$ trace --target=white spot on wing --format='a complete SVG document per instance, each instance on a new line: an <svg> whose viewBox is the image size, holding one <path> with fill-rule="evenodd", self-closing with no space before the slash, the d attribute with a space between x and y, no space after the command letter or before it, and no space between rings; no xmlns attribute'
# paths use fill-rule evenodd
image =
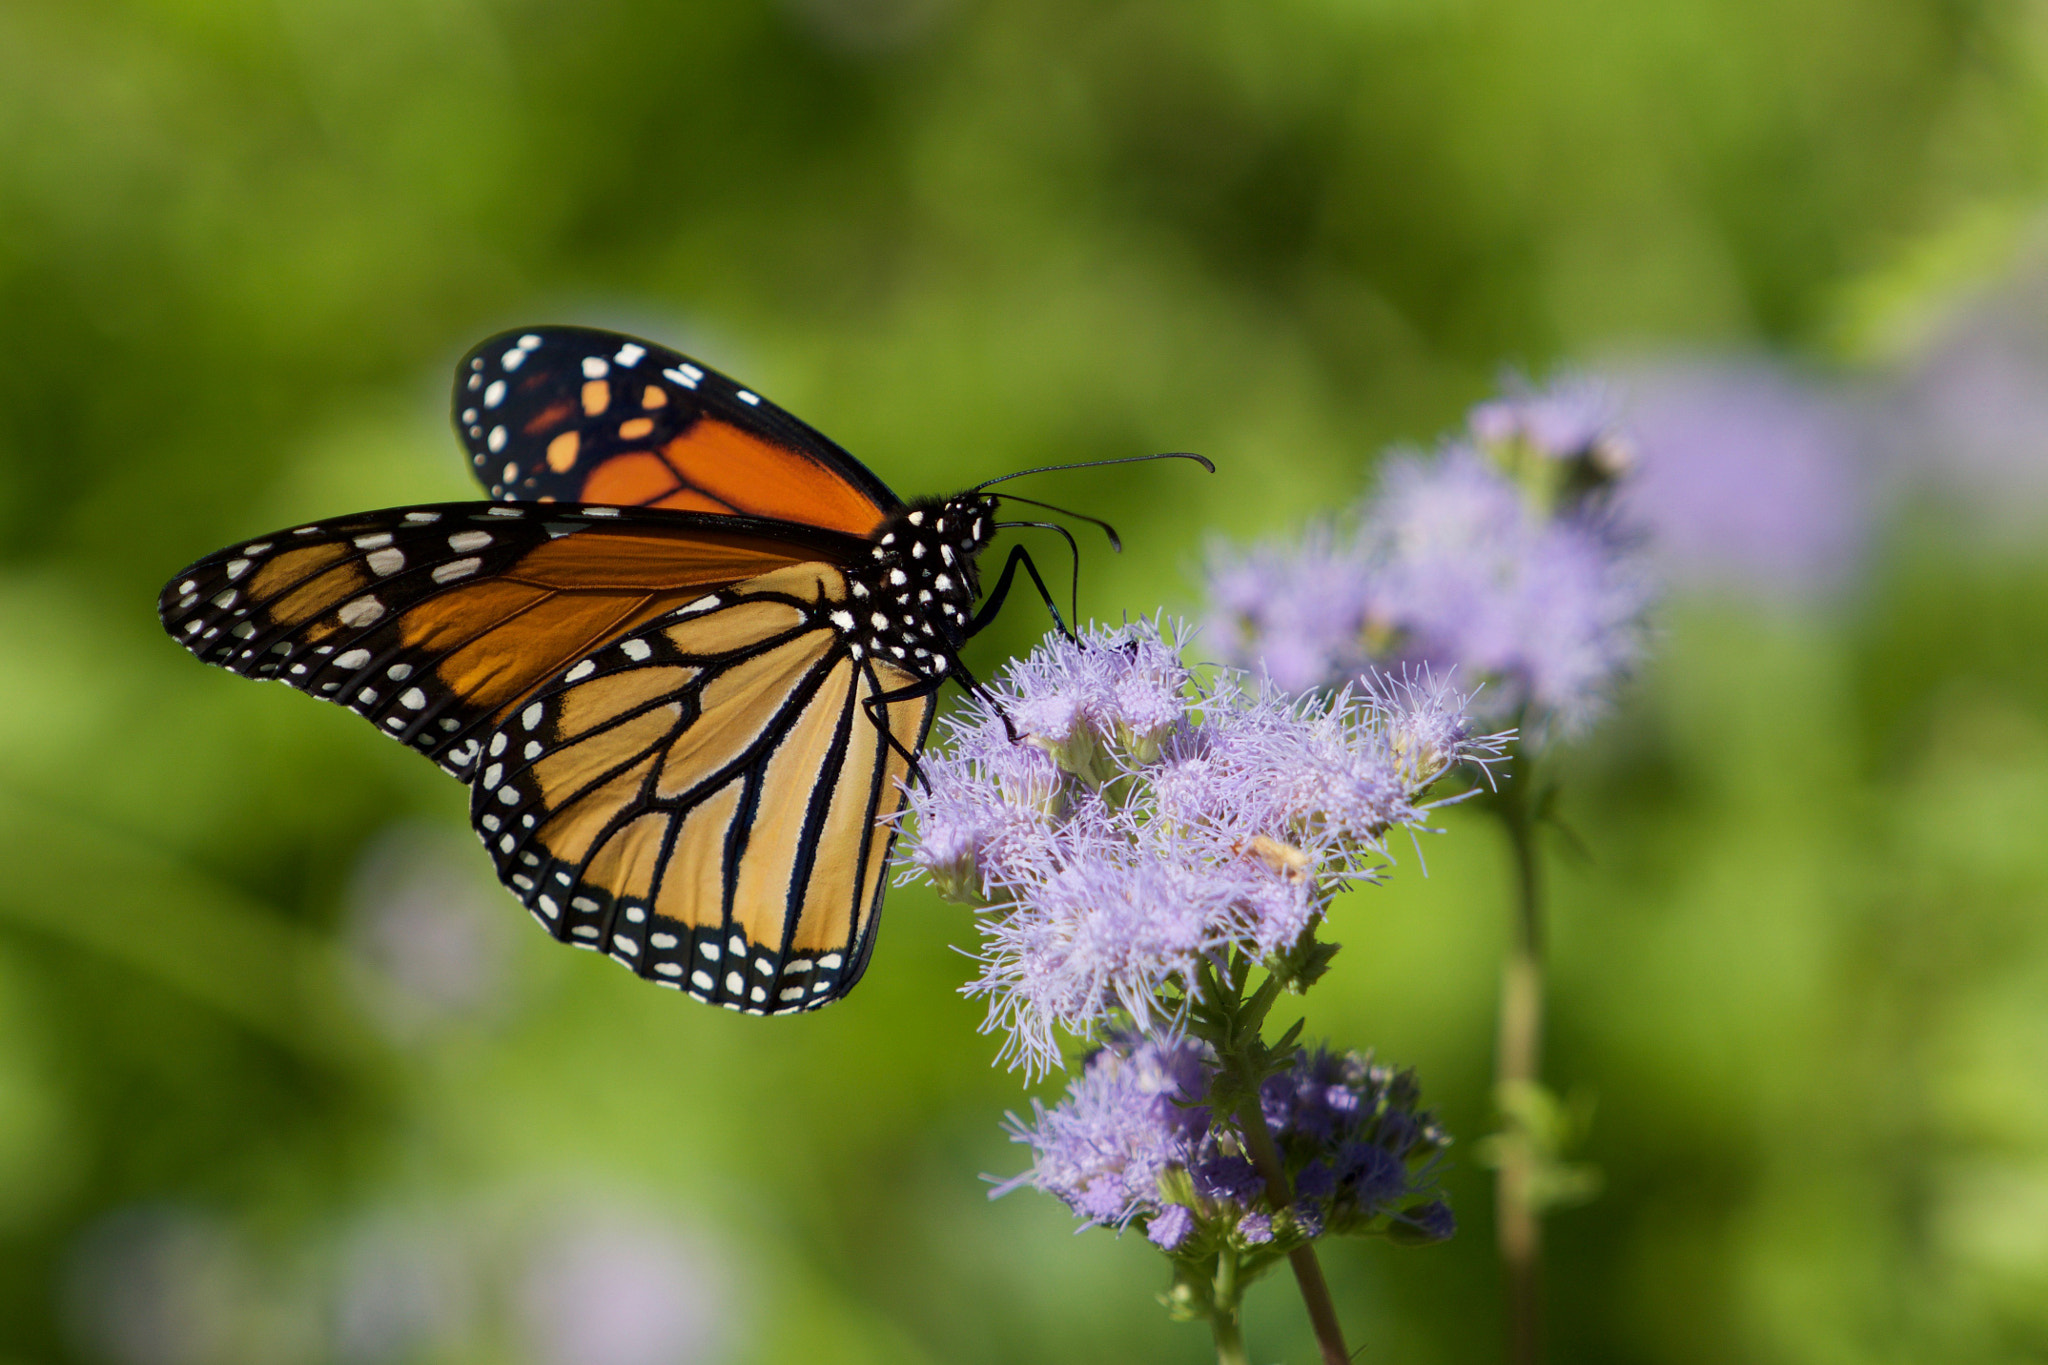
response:
<svg viewBox="0 0 2048 1365"><path fill-rule="evenodd" d="M344 604L336 614L344 625L352 627L367 626L382 618L385 613L383 605L376 597L367 595Z"/></svg>
<svg viewBox="0 0 2048 1365"><path fill-rule="evenodd" d="M468 576L475 573L481 564L480 558L469 557L462 559L448 562L435 566L431 573L432 579L437 583L448 583Z"/></svg>
<svg viewBox="0 0 2048 1365"><path fill-rule="evenodd" d="M630 368L637 364L646 354L645 348L634 343L629 342L621 346L614 356L615 362L623 367Z"/></svg>
<svg viewBox="0 0 2048 1365"><path fill-rule="evenodd" d="M388 576L404 567L405 559L403 552L395 548L386 548L374 551L366 557L366 563L378 576Z"/></svg>
<svg viewBox="0 0 2048 1365"><path fill-rule="evenodd" d="M567 672L564 680L571 683L578 682L593 675L597 667L595 661L586 659Z"/></svg>
<svg viewBox="0 0 2048 1365"><path fill-rule="evenodd" d="M348 669L358 669L368 664L371 658L370 650L356 647L340 655L334 661L336 666Z"/></svg>
<svg viewBox="0 0 2048 1365"><path fill-rule="evenodd" d="M448 538L448 543L451 549L460 553L464 553L482 548L492 543L493 538L490 533L479 530L470 530L451 534Z"/></svg>
<svg viewBox="0 0 2048 1365"><path fill-rule="evenodd" d="M627 640L621 643L620 649L628 658L636 662L643 662L651 656L652 648L646 641L637 638Z"/></svg>
<svg viewBox="0 0 2048 1365"><path fill-rule="evenodd" d="M593 356L584 358L581 365L582 372L587 379L602 379L609 373L609 366L606 360L600 357Z"/></svg>

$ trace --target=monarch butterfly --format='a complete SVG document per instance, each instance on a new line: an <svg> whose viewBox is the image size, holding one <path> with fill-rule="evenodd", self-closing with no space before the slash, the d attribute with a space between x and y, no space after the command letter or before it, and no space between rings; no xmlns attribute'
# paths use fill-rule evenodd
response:
<svg viewBox="0 0 2048 1365"><path fill-rule="evenodd" d="M844 996L860 978L872 949L898 810L948 676L972 687L959 650L1000 608L1021 565L1059 620L1036 566L1018 545L979 611L979 553L1003 524L989 481L950 498L903 502L857 460L816 431L719 373L655 344L601 330L556 326L490 337L460 362L453 395L456 427L493 502L399 507L278 531L209 555L173 578L158 602L166 631L203 661L345 705L471 787L471 818L503 881L555 938L605 952L642 977L737 1011L780 1014L816 1008Z"/></svg>

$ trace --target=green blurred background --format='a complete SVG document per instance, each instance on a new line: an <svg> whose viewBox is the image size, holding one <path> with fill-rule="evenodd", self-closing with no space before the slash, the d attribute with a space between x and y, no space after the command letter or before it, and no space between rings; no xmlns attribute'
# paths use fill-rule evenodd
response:
<svg viewBox="0 0 2048 1365"><path fill-rule="evenodd" d="M1087 557L1083 612L1194 611L1206 538L1276 534L1356 497L1386 444L1432 440L1502 375L1578 363L1645 378L1647 435L1740 515L1770 511L1735 552L1668 506L1672 583L1652 666L1565 764L1565 813L1588 853L1555 847L1554 1081L1598 1102L1587 1149L1607 1189L1550 1225L1554 1359L1635 1363L2048 1360L2048 561L2040 536L2048 421L2039 215L2048 180L2048 8L2034 0L1128 0L275 0L0 0L0 1361L178 1365L254 1362L1201 1361L1207 1334L1162 1318L1163 1264L1138 1237L1074 1236L1065 1210L1030 1193L989 1204L981 1177L1023 1164L998 1120L1029 1101L962 999L967 918L919 888L894 893L872 973L850 1001L816 1017L762 1022L700 1008L544 940L490 882L453 783L338 710L199 667L156 628L153 595L178 566L237 538L356 509L472 495L443 407L453 359L495 328L564 320L635 330L701 355L833 434L903 492L943 492L1030 463L1200 449L1220 473L1160 465L1062 476L1044 495L1118 518L1130 550ZM1442 1248L1333 1244L1325 1257L1350 1334L1382 1362L1482 1362L1500 1350L1483 1134L1507 869L1494 829L1455 817L1428 857L1340 907L1338 968L1313 999L1312 1030L1415 1066L1462 1148L1448 1181L1464 1230ZM1299 1306L1282 1283L1251 1297L1254 1357L1308 1359ZM1043 627L1026 606L975 647L987 669ZM1770 480L1805 460L1824 472L1788 494Z"/></svg>

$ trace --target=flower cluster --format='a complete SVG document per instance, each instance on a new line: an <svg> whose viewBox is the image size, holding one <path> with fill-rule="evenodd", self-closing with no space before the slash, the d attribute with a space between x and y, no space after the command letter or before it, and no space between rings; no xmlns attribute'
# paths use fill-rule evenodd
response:
<svg viewBox="0 0 2048 1365"><path fill-rule="evenodd" d="M923 761L926 784L910 798L917 821L908 861L948 895L981 909L980 976L966 989L989 1002L988 1029L1005 1032L1004 1059L1037 1075L1060 1064L1059 1031L1085 1035L1120 1015L1145 1030L1172 1027L1200 972L1235 950L1282 971L1319 919L1335 887L1374 874L1389 829L1421 825L1427 790L1454 765L1496 757L1505 737L1475 735L1465 720L1463 694L1429 679L1384 680L1325 697L1293 698L1228 675L1203 688L1180 661L1181 634L1144 623L1067 640L1054 636L971 701L944 750Z"/></svg>
<svg viewBox="0 0 2048 1365"><path fill-rule="evenodd" d="M1368 666L1424 666L1489 683L1479 698L1493 717L1521 713L1571 730L1596 714L1613 682L1639 658L1649 584L1634 547L1611 515L1609 491L1634 465L1633 447L1617 430L1601 390L1582 382L1483 404L1470 417L1467 436L1430 456L1399 456L1387 466L1377 493L1356 510L1344 535L1313 529L1298 545L1214 550L1207 572L1213 634L1227 662L1259 670L1285 690L1343 687Z"/></svg>
<svg viewBox="0 0 2048 1365"><path fill-rule="evenodd" d="M1329 1234L1384 1233L1409 1242L1443 1241L1455 1231L1451 1212L1435 1191L1440 1154L1449 1141L1419 1104L1413 1075L1373 1064L1368 1057L1317 1050L1298 1054L1291 1068L1268 1078L1260 1088L1260 1110L1278 1146L1294 1193L1286 1206L1276 1208L1235 1123L1203 1105L1215 1073L1215 1055L1205 1044L1119 1035L1094 1054L1056 1107L1035 1106L1031 1123L1011 1118L1012 1137L1033 1148L1032 1168L995 1188L998 1196L1025 1184L1061 1198L1086 1224L1121 1228L1136 1224L1157 1246L1180 1259L1205 1259L1224 1247L1279 1256L1304 1242Z"/></svg>

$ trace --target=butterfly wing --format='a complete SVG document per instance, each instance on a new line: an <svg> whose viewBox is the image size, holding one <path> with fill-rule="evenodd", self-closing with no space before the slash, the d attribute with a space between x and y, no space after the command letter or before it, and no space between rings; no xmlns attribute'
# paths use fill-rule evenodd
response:
<svg viewBox="0 0 2048 1365"><path fill-rule="evenodd" d="M779 519L866 537L901 503L879 479L825 436L725 376L664 347L611 332L577 327L544 327L494 336L474 348L458 366L453 405L457 431L470 454L472 469L495 500L589 502Z"/></svg>
<svg viewBox="0 0 2048 1365"><path fill-rule="evenodd" d="M908 762L924 741L937 702L932 691L890 702L881 696L917 684L913 674L855 657L827 618L848 592L838 568L805 562L675 608L576 661L491 732L472 791L472 821L497 860L500 876L557 938L606 952L639 974L709 1002L753 1013L786 1013L827 1004L852 989L871 950ZM875 721L885 713L894 745Z"/></svg>
<svg viewBox="0 0 2048 1365"><path fill-rule="evenodd" d="M245 676L274 680L348 707L466 781L490 729L521 699L597 647L712 591L801 561L857 555L862 542L799 527L598 507L550 508L463 503L369 512L261 537L200 560L173 579L158 603L165 629L196 656Z"/></svg>

